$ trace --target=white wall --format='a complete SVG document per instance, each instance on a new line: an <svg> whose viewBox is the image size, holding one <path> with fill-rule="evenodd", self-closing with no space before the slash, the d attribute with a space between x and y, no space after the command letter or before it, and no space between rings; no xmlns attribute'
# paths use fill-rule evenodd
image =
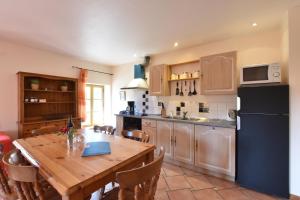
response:
<svg viewBox="0 0 300 200"><path fill-rule="evenodd" d="M0 103L0 131L4 131L14 138L18 137L17 136L18 106L18 92L17 77L16 73L19 71L31 72L45 74L70 77L77 78L79 73L77 69L72 69L72 66L85 67L92 69L109 72L113 71L111 67L101 65L81 60L71 57L46 51L29 47L14 43L0 40L0 90L1 94ZM107 75L102 75L97 73L89 72L88 78L88 82L91 83L106 85L106 88L110 89L111 81L112 77ZM106 107L107 116L110 116L111 107L109 103ZM110 103L110 91L106 96L107 99ZM110 122L110 117L107 118Z"/></svg>
<svg viewBox="0 0 300 200"><path fill-rule="evenodd" d="M290 187L291 193L300 196L300 77L300 16L300 6L293 8L289 10L289 73L290 95Z"/></svg>

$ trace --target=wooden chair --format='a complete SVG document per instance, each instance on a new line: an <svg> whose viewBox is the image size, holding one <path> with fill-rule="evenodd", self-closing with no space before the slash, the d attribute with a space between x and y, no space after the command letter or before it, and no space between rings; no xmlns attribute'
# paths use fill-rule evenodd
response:
<svg viewBox="0 0 300 200"><path fill-rule="evenodd" d="M43 126L38 129L36 129L32 130L32 136L36 136L40 135L53 133L57 131L58 131L58 127L57 127L53 125L49 126Z"/></svg>
<svg viewBox="0 0 300 200"><path fill-rule="evenodd" d="M159 156L152 162L148 164L138 168L116 173L116 179L120 186L108 192L103 195L102 200L117 200L115 199L124 200L153 200L156 192L157 184L159 178L162 165L165 152L164 148L161 146Z"/></svg>
<svg viewBox="0 0 300 200"><path fill-rule="evenodd" d="M3 154L4 154L2 150L0 152L1 163L0 164L0 199L14 200L18 198L16 196L13 192L10 187L8 183L8 177L6 175L5 171L3 170L3 166L2 162Z"/></svg>
<svg viewBox="0 0 300 200"><path fill-rule="evenodd" d="M94 127L94 131L97 132L102 132L106 134L113 135L114 135L115 129L114 130L113 126L107 126L109 125L101 126L95 125Z"/></svg>
<svg viewBox="0 0 300 200"><path fill-rule="evenodd" d="M134 130L132 131L123 131L122 134L125 138L127 138L135 140L146 143L148 143L150 138L148 137L150 136L143 131L139 130ZM103 196L104 196L104 191L105 193L106 186L104 186L104 187L100 189L100 195ZM115 183L113 181L112 183L112 187L115 187Z"/></svg>
<svg viewBox="0 0 300 200"><path fill-rule="evenodd" d="M39 175L38 177L38 172L37 168L27 164L23 161L26 159L22 159L19 152L14 150L6 154L3 158L3 162L7 172L9 178L13 183L16 192L19 200L56 200L61 199L60 195L52 188L48 187L46 188L42 187L41 181Z"/></svg>
<svg viewBox="0 0 300 200"><path fill-rule="evenodd" d="M122 135L126 138L132 139L135 140L146 143L148 143L150 138L148 134L147 135L144 131L138 130L133 130L131 131L122 131Z"/></svg>

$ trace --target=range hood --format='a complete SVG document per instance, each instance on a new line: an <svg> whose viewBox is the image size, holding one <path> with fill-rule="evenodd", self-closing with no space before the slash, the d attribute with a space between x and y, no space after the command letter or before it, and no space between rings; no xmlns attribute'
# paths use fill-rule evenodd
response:
<svg viewBox="0 0 300 200"><path fill-rule="evenodd" d="M134 79L125 87L121 88L122 90L131 89L141 89L146 90L148 89L148 85L145 79L145 65L146 67L149 63L150 58L151 57L147 56L145 58L145 63L143 64L138 64L134 65Z"/></svg>

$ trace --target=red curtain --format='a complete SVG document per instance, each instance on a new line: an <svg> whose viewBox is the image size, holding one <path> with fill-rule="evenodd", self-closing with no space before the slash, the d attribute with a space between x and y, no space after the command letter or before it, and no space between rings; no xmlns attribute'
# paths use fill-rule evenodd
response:
<svg viewBox="0 0 300 200"><path fill-rule="evenodd" d="M85 121L86 117L85 109L86 105L85 96L85 86L86 84L88 71L85 69L81 69L80 72L78 84L78 90L79 92L78 97L79 111L79 115L82 121Z"/></svg>

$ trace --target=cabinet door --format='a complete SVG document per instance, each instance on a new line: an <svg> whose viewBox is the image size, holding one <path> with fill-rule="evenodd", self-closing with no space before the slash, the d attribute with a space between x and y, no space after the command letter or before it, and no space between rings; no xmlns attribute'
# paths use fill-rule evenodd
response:
<svg viewBox="0 0 300 200"><path fill-rule="evenodd" d="M188 164L194 164L194 126L193 124L181 123L174 123L174 159Z"/></svg>
<svg viewBox="0 0 300 200"><path fill-rule="evenodd" d="M173 157L172 142L173 128L173 124L172 122L164 121L157 121L157 146L158 150L162 145L165 149L165 157L166 157L170 159Z"/></svg>
<svg viewBox="0 0 300 200"><path fill-rule="evenodd" d="M150 127L142 127L142 129L145 133L149 135L149 143L152 144L156 145L156 128Z"/></svg>
<svg viewBox="0 0 300 200"><path fill-rule="evenodd" d="M195 142L196 146L195 157L195 165L213 171L225 174L234 177L235 175L235 129L224 128L196 125L195 128L195 138L196 138Z"/></svg>
<svg viewBox="0 0 300 200"><path fill-rule="evenodd" d="M116 133L114 134L119 135L123 135L121 134L123 130L123 117L121 116L116 116Z"/></svg>
<svg viewBox="0 0 300 200"><path fill-rule="evenodd" d="M149 83L150 83L149 87L149 91L151 96L166 96L170 95L170 92L169 85L168 81L170 74L169 66L165 65L159 65L155 66L151 66L149 72L149 76L150 80Z"/></svg>
<svg viewBox="0 0 300 200"><path fill-rule="evenodd" d="M202 94L235 94L236 92L236 52L231 52L215 55L204 57L201 58L201 70L202 74L201 85L201 90Z"/></svg>

